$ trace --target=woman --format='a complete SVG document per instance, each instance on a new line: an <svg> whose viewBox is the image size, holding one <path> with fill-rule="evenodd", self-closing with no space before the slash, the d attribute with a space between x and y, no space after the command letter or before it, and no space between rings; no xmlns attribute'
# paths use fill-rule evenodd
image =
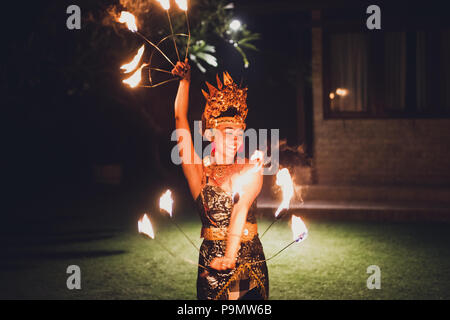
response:
<svg viewBox="0 0 450 320"><path fill-rule="evenodd" d="M261 168L257 169L258 163L237 157L237 152L244 144L243 134L247 112L246 99L246 89L238 88L228 73L224 73L223 85L217 76L218 89L207 83L209 94L202 90L207 101L202 118L203 132L215 145L211 155L201 160L194 151L191 135L184 141L178 137L182 167L192 195L198 207L202 223L201 235L204 239L200 249L197 289L197 299L268 299L268 273L262 246L258 236L255 216L256 206L255 200L262 187L262 180ZM184 132L190 132L187 116L190 78L190 67L186 58L186 62L178 62L171 73L181 77L175 103L175 111L176 129L184 129ZM244 174L246 178L238 197L233 197L233 189Z"/></svg>

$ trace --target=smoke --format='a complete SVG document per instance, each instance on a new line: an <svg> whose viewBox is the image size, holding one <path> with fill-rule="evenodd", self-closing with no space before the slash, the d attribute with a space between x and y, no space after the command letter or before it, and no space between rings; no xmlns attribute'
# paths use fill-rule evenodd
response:
<svg viewBox="0 0 450 320"><path fill-rule="evenodd" d="M279 150L280 168L288 168L294 183L294 188L295 194L292 200L303 202L303 197L306 189L306 185L311 182L308 173L310 172L312 165L312 160L305 150L306 148L304 144L293 146L288 145L287 139L281 139L279 143ZM280 192L280 188L274 183L272 185L272 192L276 194ZM275 182L275 176L273 178Z"/></svg>
<svg viewBox="0 0 450 320"><path fill-rule="evenodd" d="M120 5L126 10L131 12L136 15L141 15L150 12L151 7L152 5L150 0L137 0L139 1L133 0L120 0Z"/></svg>
<svg viewBox="0 0 450 320"><path fill-rule="evenodd" d="M289 146L287 143L287 139L281 139L279 143L280 163L282 166L287 167L299 166L304 167L311 167L311 158L307 154L305 150L305 145L303 144L296 146Z"/></svg>
<svg viewBox="0 0 450 320"><path fill-rule="evenodd" d="M113 27L117 26L117 20L120 15L120 11L129 11L134 15L138 17L147 14L151 11L153 3L149 0L120 0L119 4L115 4L111 5L107 8L107 14L102 20L102 25L107 26Z"/></svg>

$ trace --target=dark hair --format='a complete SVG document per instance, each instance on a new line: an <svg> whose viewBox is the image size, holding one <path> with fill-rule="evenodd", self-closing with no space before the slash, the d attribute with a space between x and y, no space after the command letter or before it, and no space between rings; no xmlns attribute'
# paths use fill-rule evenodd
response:
<svg viewBox="0 0 450 320"><path fill-rule="evenodd" d="M238 115L237 109L232 107L230 107L225 111L220 113L220 115L216 118L225 117L233 117L237 115Z"/></svg>
<svg viewBox="0 0 450 320"><path fill-rule="evenodd" d="M215 119L223 117L233 117L239 114L236 108L230 107L225 111L220 113L218 117L215 117ZM203 136L206 130L206 119L203 112L201 120L202 124L202 134Z"/></svg>

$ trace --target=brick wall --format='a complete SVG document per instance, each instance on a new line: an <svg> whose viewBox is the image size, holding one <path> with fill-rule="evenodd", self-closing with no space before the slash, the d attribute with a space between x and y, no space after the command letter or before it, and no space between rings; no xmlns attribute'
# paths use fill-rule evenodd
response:
<svg viewBox="0 0 450 320"><path fill-rule="evenodd" d="M450 119L323 119L322 62L322 34L320 28L312 28L312 57L313 93L314 125L314 137L313 182L320 185L356 185L377 186L382 185L389 186L450 186Z"/></svg>

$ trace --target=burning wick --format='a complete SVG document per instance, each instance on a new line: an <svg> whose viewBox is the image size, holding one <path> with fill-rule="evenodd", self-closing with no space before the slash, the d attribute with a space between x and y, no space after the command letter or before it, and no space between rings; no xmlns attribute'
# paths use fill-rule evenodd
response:
<svg viewBox="0 0 450 320"><path fill-rule="evenodd" d="M139 233L143 234L149 237L150 238L155 239L154 231L153 230L152 225L147 215L148 214L144 214L142 218L139 220L138 221L138 229Z"/></svg>
<svg viewBox="0 0 450 320"><path fill-rule="evenodd" d="M275 213L275 219L268 227L261 236L260 240L272 226L276 221L280 220L283 215L288 211L291 199L294 193L294 189L292 179L289 172L287 168L283 168L277 173L276 180L276 184L281 187L282 191L282 201L280 205Z"/></svg>
<svg viewBox="0 0 450 320"><path fill-rule="evenodd" d="M187 12L188 8L187 4L187 0L175 0L179 8L185 12L186 21L188 32L188 39L186 48L185 59L187 59L190 42L191 35L190 30L190 25L188 16Z"/></svg>
<svg viewBox="0 0 450 320"><path fill-rule="evenodd" d="M160 209L165 210L172 218L172 210L173 202L174 202L171 196L171 192L172 191L168 190L160 197L160 203L159 201Z"/></svg>
<svg viewBox="0 0 450 320"><path fill-rule="evenodd" d="M283 168L277 173L276 180L276 184L281 187L282 191L282 201L280 205L275 213L276 218L283 209L289 209L289 205L292 197L294 193L294 189L292 179L290 175L289 171L287 168Z"/></svg>
<svg viewBox="0 0 450 320"><path fill-rule="evenodd" d="M187 59L191 36L189 19L187 11L188 11L188 7L187 0L176 0L177 5L185 13L188 35L184 34L174 34L173 28L169 12L170 6L170 0L157 0L166 11L171 32L171 36L179 62L180 60L178 49L176 44L175 37L180 35L189 37L188 38L185 55L185 60ZM137 34L149 44L155 48L174 68L175 64L169 59L167 55L162 52L158 45L156 45L138 31L136 17L131 13L123 10L117 20L118 22L125 23L128 29L132 32ZM128 64L122 66L121 69L125 69L125 74L135 69L141 58L143 51L141 47L134 59ZM151 80L151 70L155 70L171 74L171 72L169 71L156 68L149 68L149 73L150 85L140 85L140 87L153 88L169 82L179 80L175 78L163 81L157 84L153 84ZM135 74L130 87L134 88L140 83L141 79L138 75ZM139 78L139 81L133 80ZM129 83L124 81L125 83Z"/></svg>
<svg viewBox="0 0 450 320"><path fill-rule="evenodd" d="M125 11L122 11L120 17L118 18L118 22L123 23L125 23L128 29L132 32L137 34L142 38L149 44L159 51L168 62L174 67L176 67L175 66L171 60L161 51L161 49L139 32L136 23L136 19L134 15L129 12Z"/></svg>
<svg viewBox="0 0 450 320"><path fill-rule="evenodd" d="M169 215L170 216L170 220L178 229L199 253L200 252L199 248L193 242L175 221L172 217L172 212L173 202L174 202L171 195L172 195L171 191L168 189L160 198L160 209L166 211Z"/></svg>
<svg viewBox="0 0 450 320"><path fill-rule="evenodd" d="M134 72L132 76L127 79L123 80L122 82L129 85L131 88L135 88L140 82L142 78L142 69L148 65L144 63Z"/></svg>
<svg viewBox="0 0 450 320"><path fill-rule="evenodd" d="M293 240L296 242L300 242L306 239L308 235L308 230L306 226L300 217L296 216L293 215L291 219L291 225L293 236Z"/></svg>
<svg viewBox="0 0 450 320"><path fill-rule="evenodd" d="M187 11L187 0L175 0L180 9L184 11Z"/></svg>
<svg viewBox="0 0 450 320"><path fill-rule="evenodd" d="M282 252L288 248L295 243L299 243L303 241L307 238L308 234L308 230L306 226L303 222L301 218L293 215L291 219L291 228L293 236L293 241L280 250L269 258L264 260L254 262L253 264L260 263L266 261L268 261L274 258Z"/></svg>
<svg viewBox="0 0 450 320"><path fill-rule="evenodd" d="M129 73L135 70L141 59L145 49L145 45L142 45L135 56L132 61L128 63L121 66L120 69L124 69L125 70L124 73Z"/></svg>
<svg viewBox="0 0 450 320"><path fill-rule="evenodd" d="M265 260L268 261L274 258L282 252L288 248L295 243L299 243L303 241L307 238L308 232L307 228L306 227L301 218L296 216L292 216L291 221L291 226L294 240L282 249L272 256L269 258Z"/></svg>
<svg viewBox="0 0 450 320"><path fill-rule="evenodd" d="M166 12L168 19L172 37L173 42L176 52L178 59L179 62L180 60L180 59L177 47L175 40L173 29L169 12L170 6L170 1L168 0L157 0L161 5Z"/></svg>
<svg viewBox="0 0 450 320"><path fill-rule="evenodd" d="M173 257L176 258L180 258L184 261L193 265L199 266L199 267L203 268L208 271L210 269L206 267L192 261L190 259L178 257L173 253L171 251L155 238L155 236L152 225L149 218L148 218L147 214L144 214L142 218L138 220L138 229L139 233L144 235L148 238L150 238L154 240L167 252Z"/></svg>
<svg viewBox="0 0 450 320"><path fill-rule="evenodd" d="M148 218L147 214L144 214L142 218L138 221L138 229L139 233L144 235L151 239L156 240L152 225L149 218ZM173 253L158 241L156 241L159 245L173 257L176 257Z"/></svg>
<svg viewBox="0 0 450 320"><path fill-rule="evenodd" d="M125 11L122 11L120 16L118 20L118 22L126 24L128 29L133 32L137 32L138 30L136 23L136 19L134 15L129 12Z"/></svg>

